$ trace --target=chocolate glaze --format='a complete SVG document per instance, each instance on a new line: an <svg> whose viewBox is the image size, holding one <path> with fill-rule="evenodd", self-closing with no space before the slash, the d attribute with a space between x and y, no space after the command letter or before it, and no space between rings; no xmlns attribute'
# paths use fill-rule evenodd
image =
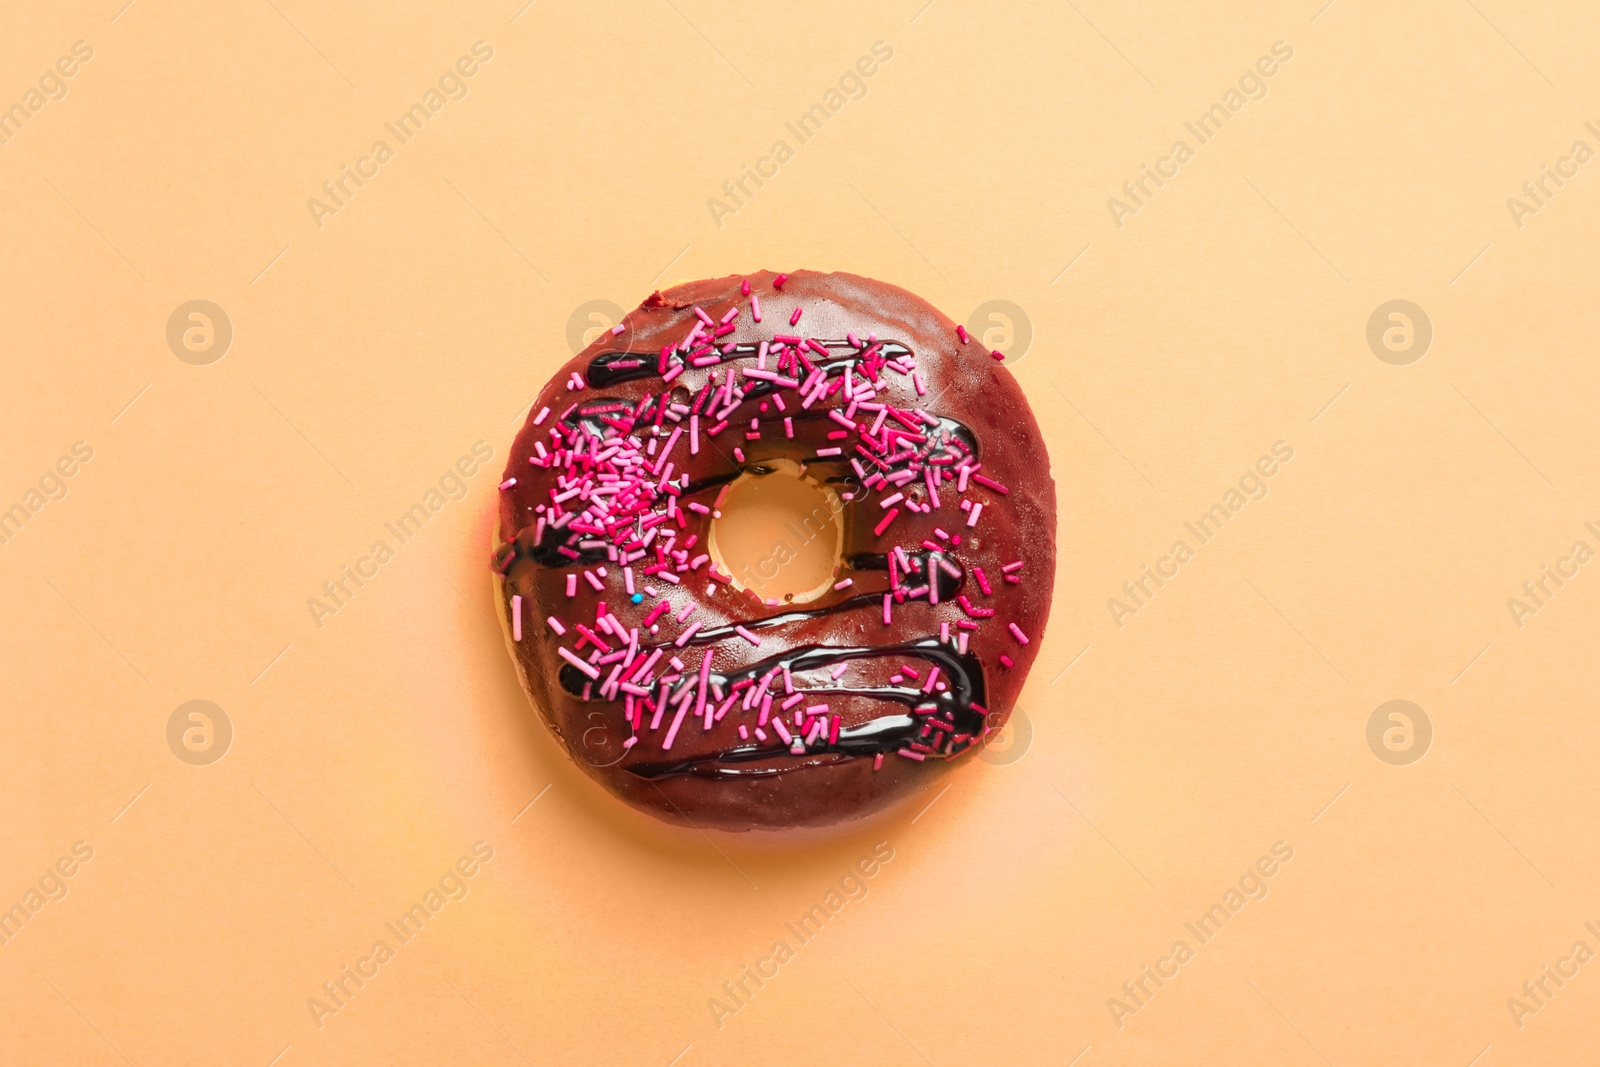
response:
<svg viewBox="0 0 1600 1067"><path fill-rule="evenodd" d="M689 330L696 304L718 320L733 305L748 309L736 277L693 283L653 295L626 319L629 350L613 349L607 334L555 375L534 403L559 417L522 427L505 472L519 482L502 494L495 568L502 576L503 606L516 593L527 600L517 657L535 703L587 772L626 801L668 820L731 829L819 825L866 814L930 783L1008 716L1046 626L1054 568L1055 492L1038 429L1015 380L976 343L961 345L953 322L902 289L853 276L799 271L775 292L770 271L748 276L766 311L761 325L742 313L728 339L737 347L719 368L684 367L672 383L661 383L659 351ZM927 433L948 435L982 461L984 474L1008 486L1010 493L968 492L987 506L975 531L949 500L927 517L906 511L881 539L871 530L883 513L866 498L844 508L844 568L856 578L852 587L807 605L773 611L725 587L709 598L700 575L660 591L675 613L693 599L703 625L685 645L714 650L711 680L723 689L786 665L802 690L842 716L838 739L796 756L779 744L737 738L738 702L709 733L685 729L668 752L647 731L629 751L620 747L630 731L621 703L603 700L589 678L556 656L557 640L543 618L592 619L600 595L580 581L576 598L565 596L565 575L606 561L606 552L580 535L549 529L537 545L533 507L546 500L555 475L527 462L552 425L599 436L636 418L632 433L653 434L660 395L691 404L713 371L756 356L759 341L780 333L840 339L848 332L880 337L884 356L913 355L928 395L893 390L884 397L903 409L921 405L939 420ZM763 413L763 426L792 417L796 437L707 437L702 423L701 453L673 475L684 503L783 457L801 461L829 483L860 488L846 457L816 458L833 423L826 403ZM893 626L883 626L879 607L888 584L886 550L897 544L920 562L910 581L933 574L940 602L910 598L895 605ZM940 623L967 618L954 599L963 593L995 612L972 635L966 656L937 640ZM948 690L934 693L887 681L901 663L937 664ZM830 355L811 358L830 377L860 364L858 349L841 340L822 340ZM960 576L930 564L931 552L919 547L937 525L970 536L942 554ZM747 423L776 385L750 381L729 427ZM626 626L637 625L654 600L635 606L612 594L608 604ZM921 763L894 754L919 736L931 750ZM983 566L993 594L982 598L969 573L972 565ZM1003 582L1002 563L1024 560L1021 582ZM689 513L690 533L706 538L710 517ZM574 371L591 387L574 396L564 386ZM1005 628L1015 621L1033 639L1020 646ZM758 649L733 632L736 624L761 635ZM806 308L801 326L786 325L795 304ZM837 682L824 669L849 664ZM731 455L735 443L745 450L742 464ZM998 665L1001 653L1015 661L1011 670ZM685 359L674 348L667 367Z"/></svg>

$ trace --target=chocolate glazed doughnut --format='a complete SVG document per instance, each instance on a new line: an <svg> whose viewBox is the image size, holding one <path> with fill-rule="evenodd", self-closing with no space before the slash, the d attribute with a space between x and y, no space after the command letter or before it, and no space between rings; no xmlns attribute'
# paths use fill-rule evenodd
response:
<svg viewBox="0 0 1600 1067"><path fill-rule="evenodd" d="M540 394L513 446L501 490L495 572L509 641L525 687L551 729L586 772L627 803L670 821L737 830L818 826L866 815L934 782L1006 722L1037 651L1049 612L1054 571L1055 493L1039 428L1014 378L961 327L903 289L851 275L799 271L693 282L654 295L563 368ZM762 599L718 567L712 551L716 510L737 478L789 464L828 487L842 506L843 551L832 582L789 603Z"/></svg>

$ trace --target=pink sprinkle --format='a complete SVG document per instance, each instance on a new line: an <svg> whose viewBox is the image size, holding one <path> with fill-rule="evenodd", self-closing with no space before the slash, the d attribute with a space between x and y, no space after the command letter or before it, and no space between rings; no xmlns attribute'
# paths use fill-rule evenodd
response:
<svg viewBox="0 0 1600 1067"><path fill-rule="evenodd" d="M584 570L583 576L596 591L604 591L604 584L596 577L592 571Z"/></svg>
<svg viewBox="0 0 1600 1067"><path fill-rule="evenodd" d="M658 455L657 460L652 469L652 474L661 474L667 456L683 433L682 427L675 427L669 436L665 445Z"/></svg>
<svg viewBox="0 0 1600 1067"><path fill-rule="evenodd" d="M663 750L670 749L674 741L678 731L688 711L689 703L688 699L683 699L679 705L662 745Z"/></svg>
<svg viewBox="0 0 1600 1067"><path fill-rule="evenodd" d="M984 595L992 595L992 590L982 568L975 565L972 569L977 582Z"/></svg>
<svg viewBox="0 0 1600 1067"><path fill-rule="evenodd" d="M598 680L600 675L597 669L573 653L564 646L558 646L558 653L570 663L592 679Z"/></svg>
<svg viewBox="0 0 1600 1067"><path fill-rule="evenodd" d="M620 322L612 328L611 332L613 336L618 336L625 332L625 325Z"/></svg>
<svg viewBox="0 0 1600 1067"><path fill-rule="evenodd" d="M775 718L770 721L773 728L786 745L790 743L793 739L789 731L781 719Z"/></svg>
<svg viewBox="0 0 1600 1067"><path fill-rule="evenodd" d="M932 691L939 673L939 667L936 665L931 668L927 677L922 687L922 692L927 693Z"/></svg>
<svg viewBox="0 0 1600 1067"><path fill-rule="evenodd" d="M880 507L886 509L904 499L904 494L900 492L896 493L880 502Z"/></svg>
<svg viewBox="0 0 1600 1067"><path fill-rule="evenodd" d="M963 345L968 344L971 338L963 325L958 324L956 330L958 337Z"/></svg>
<svg viewBox="0 0 1600 1067"><path fill-rule="evenodd" d="M874 529L874 534L880 537L897 516L900 512L900 508L893 508L888 514Z"/></svg>
<svg viewBox="0 0 1600 1067"><path fill-rule="evenodd" d="M705 653L700 667L695 715L705 719L704 725L707 730L711 729L711 716L706 710L706 700L708 693L708 684L709 672L713 654L713 650L708 648Z"/></svg>
<svg viewBox="0 0 1600 1067"><path fill-rule="evenodd" d="M547 618L547 623L557 635L565 635L566 629L559 619L552 615Z"/></svg>
<svg viewBox="0 0 1600 1067"><path fill-rule="evenodd" d="M838 447L817 449L816 454L818 458L837 456L841 454L842 449Z"/></svg>
<svg viewBox="0 0 1600 1067"><path fill-rule="evenodd" d="M514 477L510 477L499 484L499 489L504 490L517 484L517 479Z"/></svg>
<svg viewBox="0 0 1600 1067"><path fill-rule="evenodd" d="M978 520L984 506L981 502L973 506L970 512L966 525L969 527L975 526Z"/></svg>
<svg viewBox="0 0 1600 1067"><path fill-rule="evenodd" d="M755 646L759 646L760 642L759 638L741 624L734 627L735 632Z"/></svg>
<svg viewBox="0 0 1600 1067"><path fill-rule="evenodd" d="M550 413L550 408L547 406L541 409L533 421L533 426L541 425L543 421L547 418Z"/></svg>
<svg viewBox="0 0 1600 1067"><path fill-rule="evenodd" d="M797 306L794 310L789 321L791 326L797 324L801 318L803 309Z"/></svg>
<svg viewBox="0 0 1600 1067"><path fill-rule="evenodd" d="M883 762L884 756L882 752L874 754L874 760L873 767L875 771L881 769Z"/></svg>
<svg viewBox="0 0 1600 1067"><path fill-rule="evenodd" d="M1007 655L1002 655L998 658L1001 664L1008 669L1014 666L1014 661Z"/></svg>
<svg viewBox="0 0 1600 1067"><path fill-rule="evenodd" d="M993 359L997 361L1003 361L1005 358L1004 354L998 350L993 350L990 354Z"/></svg>
<svg viewBox="0 0 1600 1067"><path fill-rule="evenodd" d="M830 678L836 681L848 668L848 662L842 662L834 666L830 673Z"/></svg>
<svg viewBox="0 0 1600 1067"><path fill-rule="evenodd" d="M750 298L752 317L755 322L760 322L762 318L760 303L758 295L751 293Z"/></svg>
<svg viewBox="0 0 1600 1067"><path fill-rule="evenodd" d="M980 474L974 474L971 479L980 484L990 488L1004 495L1009 493L1007 487Z"/></svg>
<svg viewBox="0 0 1600 1067"><path fill-rule="evenodd" d="M1008 628L1013 636L1021 644L1026 645L1030 642L1028 636L1013 622L1008 624Z"/></svg>
<svg viewBox="0 0 1600 1067"><path fill-rule="evenodd" d="M512 598L512 627L514 640L518 641L522 640L522 597L515 594Z"/></svg>
<svg viewBox="0 0 1600 1067"><path fill-rule="evenodd" d="M684 630L674 642L675 647L683 647L701 627L701 623L697 620Z"/></svg>
<svg viewBox="0 0 1600 1067"><path fill-rule="evenodd" d="M1003 566L1002 571L1008 574L1021 569L1023 566L1023 560L1018 560Z"/></svg>
<svg viewBox="0 0 1600 1067"><path fill-rule="evenodd" d="M885 593L883 599L882 612L883 620L884 625L891 625L891 609L892 595Z"/></svg>
<svg viewBox="0 0 1600 1067"><path fill-rule="evenodd" d="M781 291L789 276L785 273L780 273L775 278L773 282L774 289Z"/></svg>
<svg viewBox="0 0 1600 1067"><path fill-rule="evenodd" d="M846 578L832 586L835 591L841 590L852 585L854 579Z"/></svg>
<svg viewBox="0 0 1600 1067"><path fill-rule="evenodd" d="M568 574L566 577L566 594L569 598L576 596L577 574Z"/></svg>
<svg viewBox="0 0 1600 1067"><path fill-rule="evenodd" d="M921 762L925 760L925 755L908 749L900 749L896 751L898 755L912 759L916 761Z"/></svg>
<svg viewBox="0 0 1600 1067"><path fill-rule="evenodd" d="M794 436L793 426L791 417L785 417L783 421L786 438L792 439Z"/></svg>

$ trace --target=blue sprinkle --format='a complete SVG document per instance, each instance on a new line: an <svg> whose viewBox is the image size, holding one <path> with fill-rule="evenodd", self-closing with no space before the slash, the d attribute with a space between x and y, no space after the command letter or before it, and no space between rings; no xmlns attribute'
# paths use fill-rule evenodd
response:
<svg viewBox="0 0 1600 1067"><path fill-rule="evenodd" d="M631 598L632 603L637 604L641 603L643 599L643 593L634 593Z"/></svg>

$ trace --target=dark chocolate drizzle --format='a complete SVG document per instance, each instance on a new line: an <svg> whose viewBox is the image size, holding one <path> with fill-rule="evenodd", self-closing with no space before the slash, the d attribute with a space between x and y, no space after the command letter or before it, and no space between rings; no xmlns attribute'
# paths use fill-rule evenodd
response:
<svg viewBox="0 0 1600 1067"><path fill-rule="evenodd" d="M618 383L661 376L659 352L642 352L623 350L600 352L591 359L586 372L587 383L594 388L605 388ZM813 364L826 367L830 376L843 373L846 366L854 366L870 345L862 349L850 344L847 339L818 341L831 352L828 357L807 357ZM874 342L882 358L889 360L913 354L909 347L897 341ZM760 345L756 343L736 343L732 352L721 357L721 363L748 358L758 358ZM745 389L746 398L764 395L773 391L775 385L765 382L751 382ZM668 365L681 364L688 367L687 354L674 347L668 358Z"/></svg>
<svg viewBox="0 0 1600 1067"><path fill-rule="evenodd" d="M880 716L851 727L842 727L837 742L808 746L804 755L794 755L786 746L751 742L708 755L679 760L625 763L623 769L641 778L654 779L690 774L706 777L729 777L778 774L801 768L818 756L836 754L849 758L891 754L917 738L935 715L945 724L944 734L968 734L967 739L947 752L922 753L927 758L948 759L964 751L983 735L987 713L983 669L975 655L962 655L932 637L908 644L847 647L806 646L789 650L726 675L713 674L713 679L726 686L747 678L758 678L775 666L796 672L830 667L844 660L885 657L913 657L936 663L950 683L945 693L930 694L907 686L808 686L805 692L868 697L901 703L913 709L912 713ZM724 766L787 757L794 763L757 769Z"/></svg>

